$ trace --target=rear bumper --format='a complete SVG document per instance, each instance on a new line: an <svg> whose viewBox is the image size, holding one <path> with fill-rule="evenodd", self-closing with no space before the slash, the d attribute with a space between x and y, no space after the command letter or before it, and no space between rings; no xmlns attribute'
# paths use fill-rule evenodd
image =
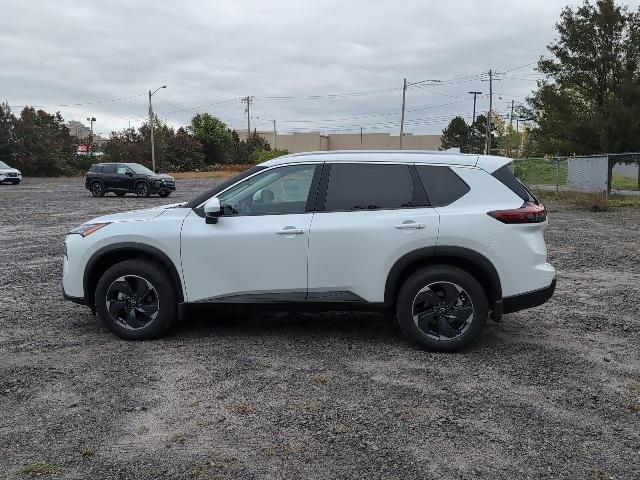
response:
<svg viewBox="0 0 640 480"><path fill-rule="evenodd" d="M547 287L522 294L502 298L502 313L507 314L541 305L548 301L552 296L555 290L556 284L556 278L554 277L550 285Z"/></svg>

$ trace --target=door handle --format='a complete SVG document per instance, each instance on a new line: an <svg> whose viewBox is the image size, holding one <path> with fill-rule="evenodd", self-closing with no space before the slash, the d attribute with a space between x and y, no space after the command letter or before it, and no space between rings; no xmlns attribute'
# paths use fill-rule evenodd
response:
<svg viewBox="0 0 640 480"><path fill-rule="evenodd" d="M410 222L406 222L396 225L395 226L396 229L424 229L426 224L422 223L418 223L411 221Z"/></svg>
<svg viewBox="0 0 640 480"><path fill-rule="evenodd" d="M305 233L305 230L303 229L292 227L286 227L282 229L277 231L276 230L276 234L281 235L297 235Z"/></svg>

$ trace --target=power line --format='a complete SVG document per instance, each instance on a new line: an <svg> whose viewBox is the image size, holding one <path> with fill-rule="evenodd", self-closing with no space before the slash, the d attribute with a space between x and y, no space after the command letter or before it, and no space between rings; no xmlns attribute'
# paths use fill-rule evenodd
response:
<svg viewBox="0 0 640 480"><path fill-rule="evenodd" d="M48 107L69 107L100 104L111 103L127 100L148 95L145 93L141 93L143 94L138 94L114 99L100 100L78 103L65 104L49 105L11 105L12 108L27 107L47 108Z"/></svg>

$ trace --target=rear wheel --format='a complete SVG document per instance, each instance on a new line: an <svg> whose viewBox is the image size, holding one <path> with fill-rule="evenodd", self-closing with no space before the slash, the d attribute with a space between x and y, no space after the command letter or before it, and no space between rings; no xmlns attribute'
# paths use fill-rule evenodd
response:
<svg viewBox="0 0 640 480"><path fill-rule="evenodd" d="M157 338L167 331L175 319L177 307L176 293L169 275L165 270L150 262L139 260L127 260L111 267L103 274L97 284L95 299L97 313L106 327L120 337L130 340L143 340Z"/></svg>
<svg viewBox="0 0 640 480"><path fill-rule="evenodd" d="M105 194L104 185L100 182L93 182L91 185L91 192L94 197L103 197Z"/></svg>
<svg viewBox="0 0 640 480"><path fill-rule="evenodd" d="M483 288L473 276L460 268L444 265L424 268L411 275L405 282L400 291L397 301L397 313L399 323L404 333L417 344L430 350L451 352L459 350L470 344L480 335L488 317L488 302Z"/></svg>
<svg viewBox="0 0 640 480"><path fill-rule="evenodd" d="M138 197L149 197L151 192L150 187L148 183L144 181L137 183L135 187L135 192Z"/></svg>

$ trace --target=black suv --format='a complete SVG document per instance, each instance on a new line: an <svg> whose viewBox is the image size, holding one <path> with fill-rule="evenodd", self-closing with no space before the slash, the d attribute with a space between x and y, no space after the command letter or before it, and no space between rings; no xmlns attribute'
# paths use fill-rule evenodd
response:
<svg viewBox="0 0 640 480"><path fill-rule="evenodd" d="M151 170L137 163L101 163L92 165L86 176L85 187L91 192L94 197L102 197L108 192L112 192L119 196L123 196L127 193L134 193L140 197L149 197L151 193L156 193L162 197L167 197L175 188L175 179L167 174L156 174Z"/></svg>

